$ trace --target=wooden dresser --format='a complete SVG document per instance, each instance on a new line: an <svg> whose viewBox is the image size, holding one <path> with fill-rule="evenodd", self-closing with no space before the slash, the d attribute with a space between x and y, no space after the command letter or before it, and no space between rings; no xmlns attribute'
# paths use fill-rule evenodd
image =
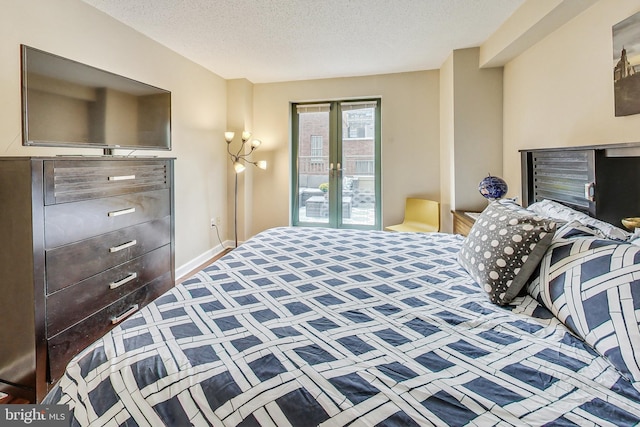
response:
<svg viewBox="0 0 640 427"><path fill-rule="evenodd" d="M173 160L159 158L47 157L0 158L0 227L2 238L0 249L0 323L0 391L38 403L63 373L66 365L71 358L116 325L174 285L174 247Z"/></svg>

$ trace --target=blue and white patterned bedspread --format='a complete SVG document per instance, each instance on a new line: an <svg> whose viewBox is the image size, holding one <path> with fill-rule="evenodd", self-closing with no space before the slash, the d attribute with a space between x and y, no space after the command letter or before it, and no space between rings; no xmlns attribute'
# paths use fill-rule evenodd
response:
<svg viewBox="0 0 640 427"><path fill-rule="evenodd" d="M140 311L73 360L57 389L48 396L49 403L66 403L72 406L75 424L103 426L133 425L296 426L351 426L572 425L634 425L640 421L640 393L530 297L519 297L514 308L495 307L455 260L462 238L453 235L373 232L311 228L277 228L263 232Z"/></svg>

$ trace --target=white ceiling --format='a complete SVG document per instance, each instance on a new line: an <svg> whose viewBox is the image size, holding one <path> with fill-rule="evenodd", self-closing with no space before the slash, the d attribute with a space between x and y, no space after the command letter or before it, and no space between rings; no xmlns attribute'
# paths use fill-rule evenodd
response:
<svg viewBox="0 0 640 427"><path fill-rule="evenodd" d="M133 0L82 0L89 4L226 79L244 78L257 83L369 75L423 70L438 69L453 50L480 46L525 0Z"/></svg>

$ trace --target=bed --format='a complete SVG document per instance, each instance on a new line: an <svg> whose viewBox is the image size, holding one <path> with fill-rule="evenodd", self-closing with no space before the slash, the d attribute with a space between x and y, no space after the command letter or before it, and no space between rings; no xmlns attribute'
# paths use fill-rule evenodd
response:
<svg viewBox="0 0 640 427"><path fill-rule="evenodd" d="M592 245L633 245L608 239L579 224L564 224L547 243L534 267L517 266L531 275L506 302L499 283L492 291L478 284L463 264L464 252L474 248L469 238L443 233L398 233L294 227L275 228L260 233L154 301L74 358L56 388L47 396L45 403L70 405L74 425L115 426L202 426L379 426L546 425L579 426L637 425L640 421L640 393L633 365L621 370L613 352L581 335L580 320L570 309L553 305L568 298L549 298L545 277L567 278L567 263L558 262L574 244L584 249L584 239L601 242ZM637 262L631 255L632 284Z"/></svg>

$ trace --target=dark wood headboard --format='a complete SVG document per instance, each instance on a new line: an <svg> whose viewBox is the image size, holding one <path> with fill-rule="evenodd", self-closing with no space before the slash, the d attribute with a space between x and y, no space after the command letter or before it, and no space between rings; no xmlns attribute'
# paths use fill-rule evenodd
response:
<svg viewBox="0 0 640 427"><path fill-rule="evenodd" d="M640 143L573 147L546 149L520 150L522 165L522 192L523 206L545 199L553 200L620 227L622 218L640 216Z"/></svg>

